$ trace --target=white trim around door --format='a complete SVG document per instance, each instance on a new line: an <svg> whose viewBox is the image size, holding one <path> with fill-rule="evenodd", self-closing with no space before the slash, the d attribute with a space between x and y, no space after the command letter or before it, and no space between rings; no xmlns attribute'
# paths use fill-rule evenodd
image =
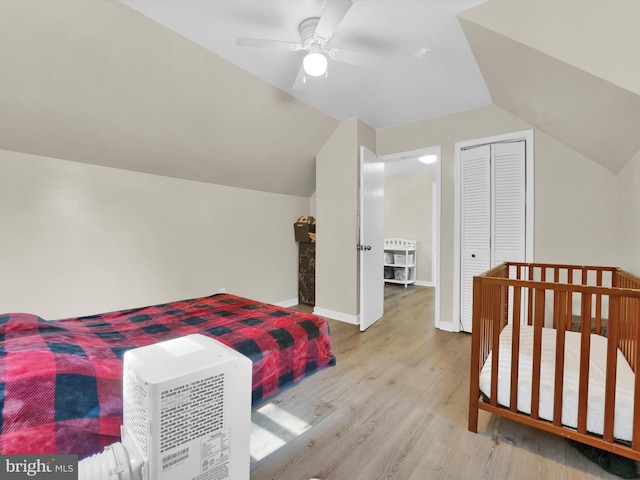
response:
<svg viewBox="0 0 640 480"><path fill-rule="evenodd" d="M455 157L455 193L454 216L454 281L453 304L453 321L442 326L442 329L457 332L461 331L461 230L461 209L462 203L461 180L461 153L464 149L489 144L518 141L526 141L525 162L526 174L526 192L525 225L526 232L525 245L525 262L532 262L534 257L534 130L526 130L507 134L459 142L455 143L454 149Z"/></svg>

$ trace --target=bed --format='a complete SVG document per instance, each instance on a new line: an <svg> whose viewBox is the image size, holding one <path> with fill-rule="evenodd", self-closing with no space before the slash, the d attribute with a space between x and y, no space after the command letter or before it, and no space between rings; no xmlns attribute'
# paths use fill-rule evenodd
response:
<svg viewBox="0 0 640 480"><path fill-rule="evenodd" d="M481 275L474 277L469 410L468 430L478 432L479 409L502 416L564 437L636 460L640 460L640 382L636 382L635 371L640 362L640 279L618 268L532 263L504 263Z"/></svg>
<svg viewBox="0 0 640 480"><path fill-rule="evenodd" d="M100 452L106 446L119 440L122 421L122 360L124 352L130 349L193 333L200 333L213 337L250 358L253 363L252 405L256 405L313 373L336 363L330 345L328 324L320 317L227 294L217 295L89 316L51 321L29 314L0 314L0 454L77 454L81 458Z"/></svg>

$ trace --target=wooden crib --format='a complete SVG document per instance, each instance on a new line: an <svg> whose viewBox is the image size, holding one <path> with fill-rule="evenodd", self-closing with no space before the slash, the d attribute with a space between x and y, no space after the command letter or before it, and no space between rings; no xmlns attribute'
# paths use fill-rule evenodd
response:
<svg viewBox="0 0 640 480"><path fill-rule="evenodd" d="M473 310L469 417L468 430L478 432L478 411L482 410L636 460L640 460L640 383L635 374L640 365L640 278L617 268L526 263L503 263L473 280Z"/></svg>

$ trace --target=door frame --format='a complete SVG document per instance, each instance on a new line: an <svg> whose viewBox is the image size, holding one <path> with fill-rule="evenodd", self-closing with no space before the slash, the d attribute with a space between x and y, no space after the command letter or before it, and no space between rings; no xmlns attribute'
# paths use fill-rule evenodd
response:
<svg viewBox="0 0 640 480"><path fill-rule="evenodd" d="M433 239L432 252L432 285L435 289L434 296L435 300L434 311L434 323L436 328L440 328L440 297L439 293L440 283L440 267L441 263L440 258L441 224L441 190L442 164L441 145L425 147L419 149L378 156L378 159L383 162L387 162L412 159L425 155L437 155L436 167L436 178L433 196L434 201L432 217L432 235Z"/></svg>
<svg viewBox="0 0 640 480"><path fill-rule="evenodd" d="M454 264L453 321L443 329L455 332L462 331L461 307L460 303L461 297L461 218L462 198L461 185L461 151L466 148L496 143L524 140L526 145L525 156L526 194L525 217L525 262L533 262L534 254L534 142L534 129L458 142L454 144L455 162L455 175L454 234Z"/></svg>

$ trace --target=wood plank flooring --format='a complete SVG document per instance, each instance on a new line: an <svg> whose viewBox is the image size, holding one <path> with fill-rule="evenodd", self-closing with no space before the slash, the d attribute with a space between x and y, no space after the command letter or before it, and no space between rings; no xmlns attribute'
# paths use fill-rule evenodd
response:
<svg viewBox="0 0 640 480"><path fill-rule="evenodd" d="M582 456L562 438L481 412L478 434L467 432L470 335L437 331L433 325L433 289L428 287L387 285L385 289L385 316L365 332L360 333L358 327L329 319L333 351L338 364L317 373L255 409L252 415L252 447L251 480L330 480L517 479L616 479Z"/></svg>

